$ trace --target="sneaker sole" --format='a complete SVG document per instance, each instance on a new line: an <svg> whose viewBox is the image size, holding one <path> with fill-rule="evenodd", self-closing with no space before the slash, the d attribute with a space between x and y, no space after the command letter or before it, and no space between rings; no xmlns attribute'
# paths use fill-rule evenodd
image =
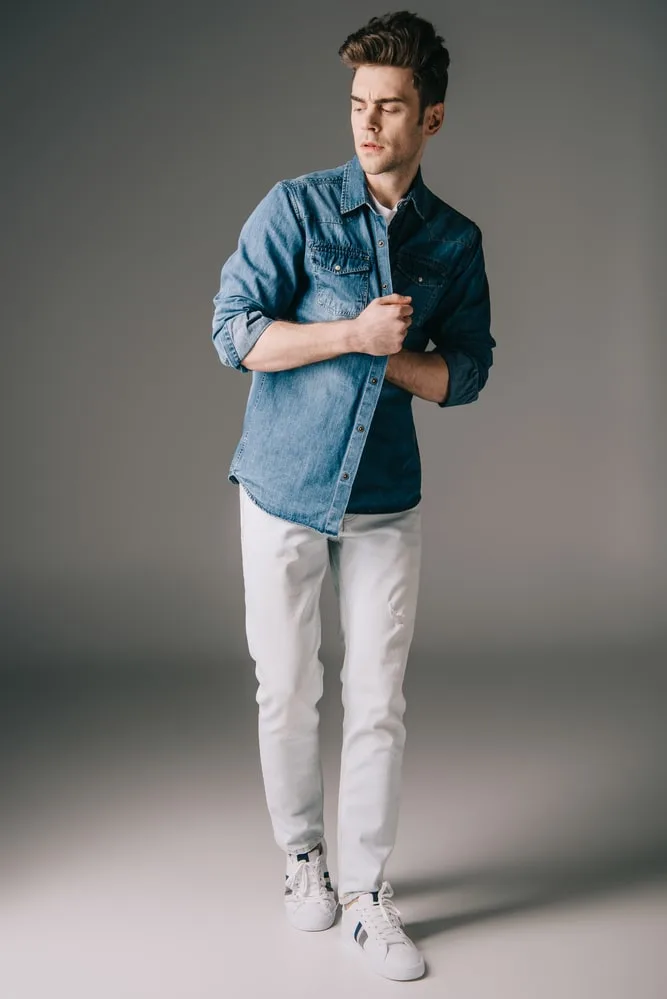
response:
<svg viewBox="0 0 667 999"><path fill-rule="evenodd" d="M424 975L426 968L423 958L418 963L407 968L397 969L390 973L384 962L378 962L370 952L365 952L349 933L344 932L343 942L346 948L357 953L358 957L363 958L366 964L370 965L374 972L387 979L399 981L407 981L420 978Z"/></svg>
<svg viewBox="0 0 667 999"><path fill-rule="evenodd" d="M319 932L331 928L334 924L336 920L337 910L337 905L332 914L330 922L327 923L321 926L312 926L300 925L291 918L289 911L286 910L287 919L290 925L299 930L307 932Z"/></svg>

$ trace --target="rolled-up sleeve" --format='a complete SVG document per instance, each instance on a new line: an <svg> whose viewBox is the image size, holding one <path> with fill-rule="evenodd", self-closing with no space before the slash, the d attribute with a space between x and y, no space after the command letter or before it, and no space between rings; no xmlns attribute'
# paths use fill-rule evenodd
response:
<svg viewBox="0 0 667 999"><path fill-rule="evenodd" d="M492 349L497 345L490 331L491 318L489 288L483 251L481 230L477 227L473 242L447 289L435 316L427 322L426 329L438 352L446 361L449 372L449 382L446 396L437 403L440 407L461 405L476 401L486 382L493 359Z"/></svg>
<svg viewBox="0 0 667 999"><path fill-rule="evenodd" d="M219 290L213 299L212 340L222 363L247 373L249 369L242 362L269 324L287 312L297 291L299 268L303 266L304 239L302 226L289 189L284 181L278 181L264 197L246 220L240 232L237 248L222 266Z"/></svg>

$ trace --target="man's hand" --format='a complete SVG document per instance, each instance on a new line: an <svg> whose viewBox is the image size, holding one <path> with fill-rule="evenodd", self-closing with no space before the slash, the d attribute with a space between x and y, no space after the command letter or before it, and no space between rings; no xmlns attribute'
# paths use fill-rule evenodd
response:
<svg viewBox="0 0 667 999"><path fill-rule="evenodd" d="M408 327L412 321L413 308L410 304L411 296L392 294L374 299L368 305L351 323L352 330L350 351L380 356L395 354L401 350Z"/></svg>

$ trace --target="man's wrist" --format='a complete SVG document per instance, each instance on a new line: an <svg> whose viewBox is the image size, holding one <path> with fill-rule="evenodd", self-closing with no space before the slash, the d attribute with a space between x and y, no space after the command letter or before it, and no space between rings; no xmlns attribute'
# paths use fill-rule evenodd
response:
<svg viewBox="0 0 667 999"><path fill-rule="evenodd" d="M345 349L345 353L356 352L360 351L359 344L357 327L354 319L339 320L340 328L340 333Z"/></svg>

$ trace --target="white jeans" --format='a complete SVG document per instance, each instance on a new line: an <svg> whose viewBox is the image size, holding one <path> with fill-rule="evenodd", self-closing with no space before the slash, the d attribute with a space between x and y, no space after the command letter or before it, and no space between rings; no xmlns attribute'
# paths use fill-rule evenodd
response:
<svg viewBox="0 0 667 999"><path fill-rule="evenodd" d="M341 674L344 715L338 811L338 894L343 903L363 891L378 890L396 837L402 760L405 741L403 679L414 629L421 559L421 504L401 513L345 515L339 539L267 513L256 504L240 484L240 523L248 650L256 664L259 748L266 799L276 843L285 853L311 850L323 837L323 779L320 759L318 702L323 692L323 665L319 658L321 636L320 593L328 564L340 605L341 631L346 650Z"/></svg>

